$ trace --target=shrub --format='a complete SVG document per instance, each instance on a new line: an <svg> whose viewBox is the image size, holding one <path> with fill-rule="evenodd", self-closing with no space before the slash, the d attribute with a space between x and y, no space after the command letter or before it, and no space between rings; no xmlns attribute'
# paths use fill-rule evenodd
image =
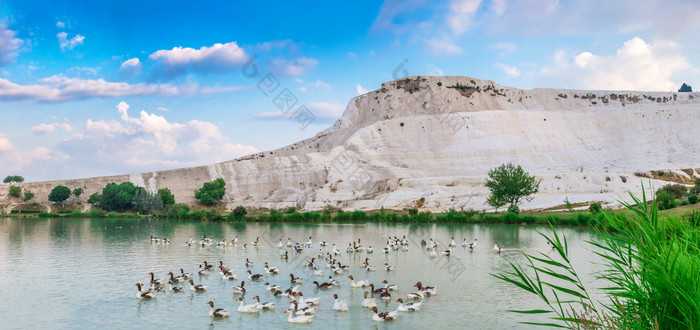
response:
<svg viewBox="0 0 700 330"><path fill-rule="evenodd" d="M25 202L31 200L35 196L31 191L27 190L26 190L24 194L23 202L24 200Z"/></svg>
<svg viewBox="0 0 700 330"><path fill-rule="evenodd" d="M231 215L236 219L240 219L244 218L247 214L247 211L245 207L243 206L238 206L232 210Z"/></svg>
<svg viewBox="0 0 700 330"><path fill-rule="evenodd" d="M698 195L694 194L692 194L688 196L688 200L689 204L695 204L697 203L699 199Z"/></svg>
<svg viewBox="0 0 700 330"><path fill-rule="evenodd" d="M72 193L73 195L79 198L79 196L85 191L81 188L77 188L72 191Z"/></svg>
<svg viewBox="0 0 700 330"><path fill-rule="evenodd" d="M160 215L165 218L172 219L182 220L188 218L190 210L189 206L182 204L175 204L171 205L167 205L164 210Z"/></svg>
<svg viewBox="0 0 700 330"><path fill-rule="evenodd" d="M20 197L22 188L21 187L12 185L12 186L9 187L9 195L13 197L18 198Z"/></svg>
<svg viewBox="0 0 700 330"><path fill-rule="evenodd" d="M442 83L441 82L437 82L437 86L441 87L442 85Z"/></svg>
<svg viewBox="0 0 700 330"><path fill-rule="evenodd" d="M163 209L163 201L160 195L146 191L143 187L138 187L138 189L136 190L132 199L132 207L134 211L145 214L149 214L153 211L158 211Z"/></svg>
<svg viewBox="0 0 700 330"><path fill-rule="evenodd" d="M675 207L675 198L673 194L665 190L662 190L657 193L656 198L657 205L659 210L663 210L668 209Z"/></svg>
<svg viewBox="0 0 700 330"><path fill-rule="evenodd" d="M210 182L205 182L201 189L195 190L194 197L199 200L201 204L208 205L212 205L222 199L225 194L226 189L225 188L226 182L221 178L219 178Z"/></svg>
<svg viewBox="0 0 700 330"><path fill-rule="evenodd" d="M418 213L418 209L412 208L410 209L408 209L408 214L411 216L417 215Z"/></svg>
<svg viewBox="0 0 700 330"><path fill-rule="evenodd" d="M507 212L510 213L519 214L520 212L520 210L518 206L516 205L512 205L508 207Z"/></svg>
<svg viewBox="0 0 700 330"><path fill-rule="evenodd" d="M59 186L54 187L50 193L48 197L48 200L53 202L56 203L62 203L67 199L69 198L71 194L71 190L67 187L62 185L57 185Z"/></svg>
<svg viewBox="0 0 700 330"><path fill-rule="evenodd" d="M679 205L682 206L688 205L690 204L688 200L683 200L681 201L680 201Z"/></svg>
<svg viewBox="0 0 700 330"><path fill-rule="evenodd" d="M665 191L670 193L673 194L674 198L678 199L684 197L687 193L687 188L685 185L677 184L670 184L664 186L658 190L657 191L657 196L660 191Z"/></svg>
<svg viewBox="0 0 700 330"><path fill-rule="evenodd" d="M160 188L162 189L158 189L157 193L160 197L162 199L164 207L165 206L169 205L173 205L175 204L175 200L174 196L169 188Z"/></svg>
<svg viewBox="0 0 700 330"><path fill-rule="evenodd" d="M294 207L289 207L284 210L284 213L289 214L296 213L296 208Z"/></svg>
<svg viewBox="0 0 700 330"><path fill-rule="evenodd" d="M589 208L589 212L593 213L597 213L601 211L602 209L602 207L600 203L596 202L594 203L592 203Z"/></svg>
<svg viewBox="0 0 700 330"><path fill-rule="evenodd" d="M700 178L696 178L694 182L695 186L693 187L691 187L689 192L692 194L700 194Z"/></svg>

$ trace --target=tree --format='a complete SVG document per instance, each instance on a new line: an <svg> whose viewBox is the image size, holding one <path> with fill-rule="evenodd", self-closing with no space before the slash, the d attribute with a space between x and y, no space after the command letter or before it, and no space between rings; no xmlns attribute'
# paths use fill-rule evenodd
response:
<svg viewBox="0 0 700 330"><path fill-rule="evenodd" d="M164 206L170 205L174 205L175 203L175 198L170 189L168 188L162 188L157 191L157 193L160 197L162 200Z"/></svg>
<svg viewBox="0 0 700 330"><path fill-rule="evenodd" d="M658 209L661 210L673 208L676 206L675 203L675 196L670 192L666 190L659 190L656 195L656 201Z"/></svg>
<svg viewBox="0 0 700 330"><path fill-rule="evenodd" d="M9 187L9 195L13 197L18 198L20 197L22 188L21 187L12 185L12 186Z"/></svg>
<svg viewBox="0 0 700 330"><path fill-rule="evenodd" d="M27 190L25 190L23 201L26 201L24 202L31 200L35 195L31 191Z"/></svg>
<svg viewBox="0 0 700 330"><path fill-rule="evenodd" d="M247 214L247 211L244 206L238 206L231 211L231 216L236 219L240 219L244 218Z"/></svg>
<svg viewBox="0 0 700 330"><path fill-rule="evenodd" d="M689 191L689 193L694 194L700 194L700 178L696 178L694 182L694 187L691 187Z"/></svg>
<svg viewBox="0 0 700 330"><path fill-rule="evenodd" d="M144 214L148 214L156 210L163 210L163 201L159 195L155 193L151 193L147 191L142 187L138 187L134 194L132 201L133 210Z"/></svg>
<svg viewBox="0 0 700 330"><path fill-rule="evenodd" d="M225 182L221 177L215 180L210 182L205 182L201 188L195 191L194 195L202 204L207 205L212 205L218 201L222 199L225 193Z"/></svg>
<svg viewBox="0 0 700 330"><path fill-rule="evenodd" d="M14 175L12 176L7 176L3 181L3 183L20 183L24 182L24 178L22 176Z"/></svg>
<svg viewBox="0 0 700 330"><path fill-rule="evenodd" d="M491 194L487 199L487 204L494 207L496 212L498 212L498 208L499 208L507 204L507 202L503 196L498 196Z"/></svg>
<svg viewBox="0 0 700 330"><path fill-rule="evenodd" d="M71 194L71 190L67 187L62 185L57 185L59 186L54 187L50 193L48 197L49 201L51 201L55 203L62 203L69 198Z"/></svg>
<svg viewBox="0 0 700 330"><path fill-rule="evenodd" d="M132 207L133 197L138 188L132 182L124 182L118 185L115 183L110 183L105 186L102 191L101 197L99 200L99 207L106 210L114 211L118 211L120 212L128 209Z"/></svg>
<svg viewBox="0 0 700 330"><path fill-rule="evenodd" d="M540 181L536 180L534 176L530 176L521 166L507 163L492 169L488 172L488 178L485 184L491 192L491 194L486 201L504 201L512 206L516 206L522 200L530 201L535 197L530 195L538 193Z"/></svg>
<svg viewBox="0 0 700 330"><path fill-rule="evenodd" d="M665 191L671 194L677 199L679 199L683 197L687 194L687 188L685 185L677 184L668 184L657 190L657 196L661 191Z"/></svg>
<svg viewBox="0 0 700 330"><path fill-rule="evenodd" d="M679 92L692 92L692 88L691 86L686 84L687 83L683 83L681 87L678 91Z"/></svg>
<svg viewBox="0 0 700 330"><path fill-rule="evenodd" d="M102 195L98 193L94 193L90 195L87 201L90 204L94 206L99 207L102 199Z"/></svg>
<svg viewBox="0 0 700 330"><path fill-rule="evenodd" d="M72 193L73 195L79 198L80 195L84 192L82 188L77 188L72 191Z"/></svg>

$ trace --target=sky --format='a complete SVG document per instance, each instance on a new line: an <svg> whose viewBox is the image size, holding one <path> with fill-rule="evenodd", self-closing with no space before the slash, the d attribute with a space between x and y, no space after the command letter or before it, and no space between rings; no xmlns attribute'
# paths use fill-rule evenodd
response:
<svg viewBox="0 0 700 330"><path fill-rule="evenodd" d="M145 172L210 164L280 147L314 136L338 119L351 98L380 87L381 83L409 75L456 75L487 79L516 88L548 88L676 91L683 82L700 87L700 2L680 0L493 0L279 1L82 1L54 0L48 1L0 0L0 176L21 175L29 182Z"/></svg>

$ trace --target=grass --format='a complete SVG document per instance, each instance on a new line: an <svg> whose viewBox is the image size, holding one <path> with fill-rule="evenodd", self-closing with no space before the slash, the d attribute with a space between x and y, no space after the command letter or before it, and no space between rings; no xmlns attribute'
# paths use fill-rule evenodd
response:
<svg viewBox="0 0 700 330"><path fill-rule="evenodd" d="M590 289L580 280L576 271L569 261L568 246L565 236L560 236L552 226L550 235L540 233L556 250L555 258L545 254L532 255L523 253L526 261L524 265L510 262L510 271L497 271L492 275L538 297L548 306L548 310L519 310L514 312L525 314L547 314L552 322L521 322L542 326L588 329L608 328L631 329L700 329L700 216L700 212L693 211L680 216L660 216L655 201L649 203L643 190L641 199L631 195L635 204L624 204L627 213L604 213L605 221L604 229L598 230L598 240L588 242L605 267L597 277L609 283L603 289L607 296L607 301L594 301L588 293Z"/></svg>

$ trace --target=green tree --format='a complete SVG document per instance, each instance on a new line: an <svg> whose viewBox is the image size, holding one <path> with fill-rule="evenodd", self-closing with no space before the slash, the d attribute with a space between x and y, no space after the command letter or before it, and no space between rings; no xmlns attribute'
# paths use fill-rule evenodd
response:
<svg viewBox="0 0 700 330"><path fill-rule="evenodd" d="M213 205L218 201L222 199L225 193L225 182L221 177L215 180L210 182L205 182L201 188L195 191L194 195L202 204L207 205Z"/></svg>
<svg viewBox="0 0 700 330"><path fill-rule="evenodd" d="M87 201L90 204L94 206L99 207L102 199L102 195L98 193L94 193L90 195Z"/></svg>
<svg viewBox="0 0 700 330"><path fill-rule="evenodd" d="M691 187L689 191L689 193L694 194L700 194L700 178L696 178L694 182L694 187Z"/></svg>
<svg viewBox="0 0 700 330"><path fill-rule="evenodd" d="M34 193L28 190L25 190L24 197L23 196L23 201L28 201L34 198L35 197Z"/></svg>
<svg viewBox="0 0 700 330"><path fill-rule="evenodd" d="M149 214L153 211L162 210L163 208L163 201L159 195L155 193L151 193L147 191L142 187L138 187L133 196L132 203L133 210L145 214Z"/></svg>
<svg viewBox="0 0 700 330"><path fill-rule="evenodd" d="M657 196L660 191L665 191L671 194L677 199L684 197L687 193L687 187L683 185L679 184L668 184L657 190Z"/></svg>
<svg viewBox="0 0 700 330"><path fill-rule="evenodd" d="M656 200L658 207L659 210L669 209L675 207L675 196L670 192L666 190L659 190L656 195Z"/></svg>
<svg viewBox="0 0 700 330"><path fill-rule="evenodd" d="M20 197L22 188L21 187L12 185L12 186L9 187L9 195L13 197L18 198Z"/></svg>
<svg viewBox="0 0 700 330"><path fill-rule="evenodd" d="M247 211L244 206L238 206L231 211L231 216L236 219L240 219L244 218L247 214Z"/></svg>
<svg viewBox="0 0 700 330"><path fill-rule="evenodd" d="M5 183L20 183L24 182L24 178L21 176L15 175L11 175L13 176L8 176L2 181Z"/></svg>
<svg viewBox="0 0 700 330"><path fill-rule="evenodd" d="M487 199L487 204L494 207L496 212L498 212L498 208L499 208L507 204L507 200L501 196L493 195L492 193Z"/></svg>
<svg viewBox="0 0 700 330"><path fill-rule="evenodd" d="M112 183L107 184L103 189L99 203L99 207L105 210L122 212L132 207L133 197L138 188L132 182L124 182L120 184Z"/></svg>
<svg viewBox="0 0 700 330"><path fill-rule="evenodd" d="M488 172L488 178L485 184L489 189L491 193L487 200L498 201L504 201L512 206L516 205L522 200L531 201L535 196L530 196L538 192L540 181L536 180L534 176L530 176L520 165L515 165L511 163L507 163L492 169Z"/></svg>
<svg viewBox="0 0 700 330"><path fill-rule="evenodd" d="M157 191L157 193L160 197L162 199L163 205L167 206L168 205L174 205L175 203L175 198L170 189L168 188L162 188Z"/></svg>
<svg viewBox="0 0 700 330"><path fill-rule="evenodd" d="M678 92L692 92L692 88L691 86L686 84L687 83L683 83Z"/></svg>
<svg viewBox="0 0 700 330"><path fill-rule="evenodd" d="M84 190L81 188L77 188L73 190L72 193L74 196L79 198L80 195L83 194Z"/></svg>
<svg viewBox="0 0 700 330"><path fill-rule="evenodd" d="M48 197L49 201L51 201L55 203L62 203L69 198L71 194L71 190L67 187L62 185L57 185L59 186L54 187L50 193Z"/></svg>

